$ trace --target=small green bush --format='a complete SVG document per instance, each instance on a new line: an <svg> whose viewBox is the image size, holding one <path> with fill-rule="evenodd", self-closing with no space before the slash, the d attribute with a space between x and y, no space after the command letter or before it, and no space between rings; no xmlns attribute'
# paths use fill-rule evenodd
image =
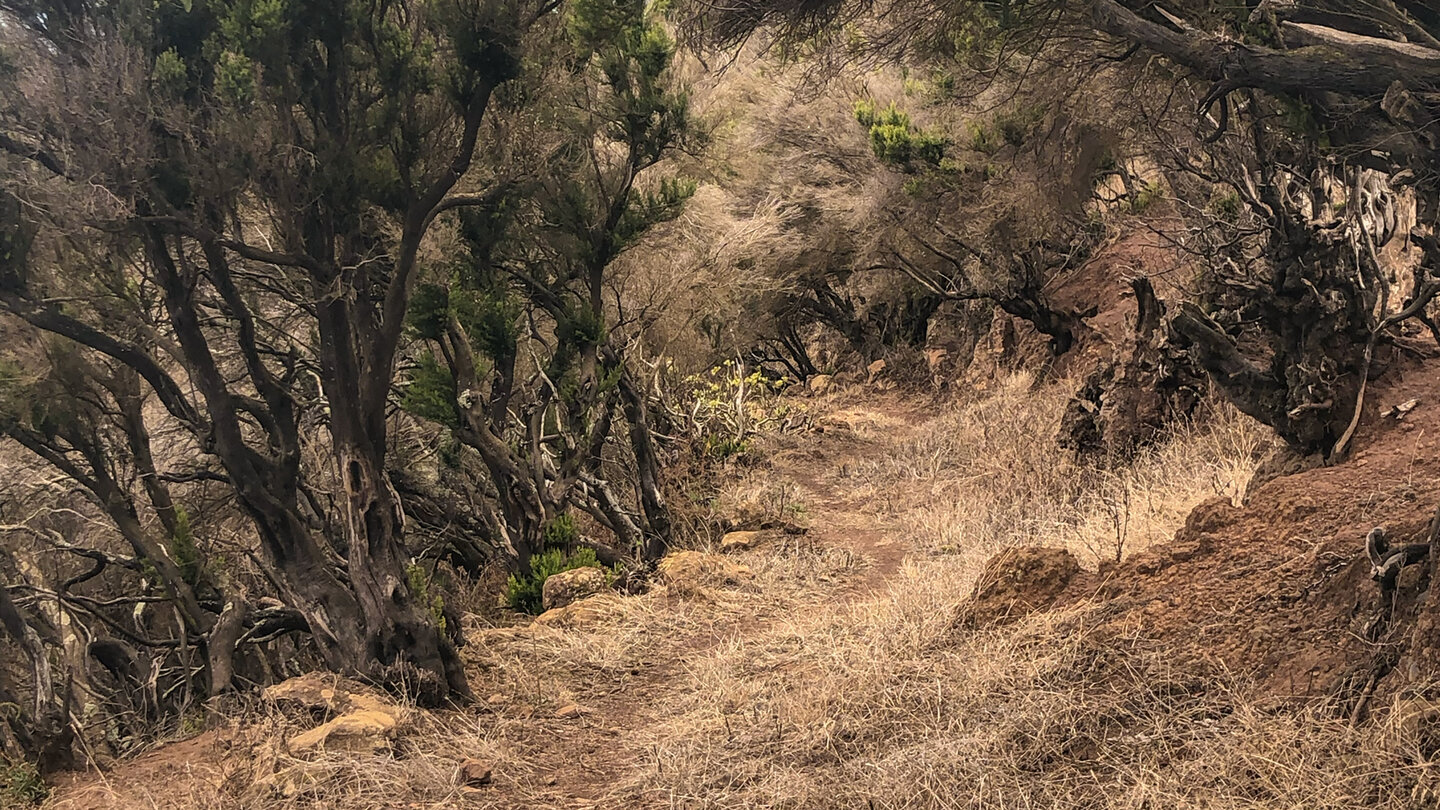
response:
<svg viewBox="0 0 1440 810"><path fill-rule="evenodd" d="M556 549L568 551L573 547L579 535L578 529L573 518L568 514L561 514L545 525L542 531L544 549Z"/></svg>
<svg viewBox="0 0 1440 810"><path fill-rule="evenodd" d="M524 576L512 574L507 580L506 602L512 609L529 614L536 615L543 611L543 583L551 576L565 571L586 567L604 568L599 562L593 549L581 548L569 554L564 548L553 548L532 558L530 574Z"/></svg>
<svg viewBox="0 0 1440 810"><path fill-rule="evenodd" d="M1144 212L1156 202L1164 197L1164 189L1156 182L1147 182L1136 192L1135 196L1130 202L1130 209L1132 213L1139 214Z"/></svg>
<svg viewBox="0 0 1440 810"><path fill-rule="evenodd" d="M1005 146L1005 137L999 130L983 123L975 122L970 122L967 126L970 138L970 145L973 150L986 154L994 154Z"/></svg>
<svg viewBox="0 0 1440 810"><path fill-rule="evenodd" d="M914 162L920 162L937 166L944 156L947 140L943 135L927 132L914 126L908 113L901 110L893 103L883 109L877 108L873 101L863 99L855 103L854 114L857 122L867 129L870 137L872 149L877 158L885 162L907 166Z"/></svg>
<svg viewBox="0 0 1440 810"><path fill-rule="evenodd" d="M420 564L412 562L406 569L408 584L413 598L428 611L436 627L443 635L447 630L447 621L444 614L444 598L432 585L431 579Z"/></svg>
<svg viewBox="0 0 1440 810"><path fill-rule="evenodd" d="M10 808L28 807L40 804L48 795L49 789L35 765L25 760L0 760L0 807Z"/></svg>

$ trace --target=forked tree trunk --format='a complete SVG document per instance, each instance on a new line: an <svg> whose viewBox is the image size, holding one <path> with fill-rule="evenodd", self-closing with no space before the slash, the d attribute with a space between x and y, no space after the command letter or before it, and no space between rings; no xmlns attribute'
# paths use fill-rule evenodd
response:
<svg viewBox="0 0 1440 810"><path fill-rule="evenodd" d="M458 653L442 629L440 620L412 589L406 573L410 558L403 541L403 515L399 497L385 473L386 409L390 378L365 367L361 345L366 316L346 300L330 300L318 309L324 392L329 403L332 452L344 496L339 504L344 532L349 585L358 609L359 642L342 651L344 670L363 673L432 706L447 698L468 699L470 694Z"/></svg>

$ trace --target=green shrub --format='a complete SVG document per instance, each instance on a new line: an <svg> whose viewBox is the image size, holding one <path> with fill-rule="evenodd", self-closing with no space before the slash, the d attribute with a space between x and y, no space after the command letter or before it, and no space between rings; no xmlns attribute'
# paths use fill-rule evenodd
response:
<svg viewBox="0 0 1440 810"><path fill-rule="evenodd" d="M48 796L49 790L35 765L27 761L6 759L0 761L0 806L11 808L27 807L38 805Z"/></svg>
<svg viewBox="0 0 1440 810"><path fill-rule="evenodd" d="M868 130L873 153L884 162L908 166L915 161L937 166L944 156L947 140L943 135L927 132L914 126L908 113L901 110L893 103L883 109L877 108L873 101L863 99L855 103L854 114L857 121Z"/></svg>
<svg viewBox="0 0 1440 810"><path fill-rule="evenodd" d="M511 575L507 581L506 602L512 609L534 615L543 612L543 584L550 576L566 571L585 567L604 568L599 562L593 549L583 547L569 554L562 547L547 550L531 559L531 572L526 575Z"/></svg>
<svg viewBox="0 0 1440 810"><path fill-rule="evenodd" d="M996 117L995 127L1006 143L1016 147L1022 146L1043 120L1044 116L1044 108L1036 105L1026 105Z"/></svg>
<svg viewBox="0 0 1440 810"><path fill-rule="evenodd" d="M186 583L197 588L201 583L203 571L203 562L191 528L188 513L183 507L176 507L175 512L176 529L170 543L170 554Z"/></svg>
<svg viewBox="0 0 1440 810"><path fill-rule="evenodd" d="M543 545L546 550L559 550L568 551L572 549L579 535L575 521L570 515L562 513L545 525L542 531Z"/></svg>
<svg viewBox="0 0 1440 810"><path fill-rule="evenodd" d="M967 126L970 138L970 145L973 150L988 154L993 154L999 151L1005 144L1005 139L1003 134L995 128L980 122L970 122Z"/></svg>
<svg viewBox="0 0 1440 810"><path fill-rule="evenodd" d="M430 351L418 356L418 362L409 372L410 381L401 397L400 407L410 414L454 429L459 426L460 416L456 382L449 368L438 361Z"/></svg>
<svg viewBox="0 0 1440 810"><path fill-rule="evenodd" d="M413 562L406 567L407 580L412 596L416 602L427 609L435 626L442 635L446 633L447 627L447 621L444 614L444 600L442 595L433 588L430 578L420 564Z"/></svg>
<svg viewBox="0 0 1440 810"><path fill-rule="evenodd" d="M1164 197L1164 190L1157 182L1145 182L1130 202L1130 212L1137 214L1142 213L1156 202Z"/></svg>

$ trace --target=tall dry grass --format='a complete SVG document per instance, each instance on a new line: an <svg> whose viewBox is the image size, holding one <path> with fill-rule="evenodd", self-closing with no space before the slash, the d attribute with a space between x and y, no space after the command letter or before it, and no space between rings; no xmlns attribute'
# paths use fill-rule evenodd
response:
<svg viewBox="0 0 1440 810"><path fill-rule="evenodd" d="M752 643L723 650L694 670L689 696L654 733L649 745L656 753L614 797L615 806L643 803L686 808L1126 808L1419 808L1433 805L1437 772L1417 751L1417 738L1400 723L1353 728L1324 705L1278 710L1248 693L1243 681L1223 672L1177 671L1161 649L1138 635L1097 631L1095 605L1060 614L1040 614L1008 629L961 634L946 621L955 596L943 564L912 568L887 596L829 615L796 622Z"/></svg>
<svg viewBox="0 0 1440 810"><path fill-rule="evenodd" d="M851 485L867 495L876 509L893 514L920 553L964 556L979 565L1006 547L1032 545L1066 548L1088 566L1127 556L1169 539L1197 502L1218 496L1238 501L1255 468L1269 432L1228 405L1210 404L1193 422L1174 426L1165 440L1124 461L1108 462L1078 459L1053 441L1073 385L1065 380L1041 383L1026 371L997 379L988 389L961 402L853 467Z"/></svg>
<svg viewBox="0 0 1440 810"><path fill-rule="evenodd" d="M1195 503L1213 496L1239 498L1254 466L1265 433L1228 408L1216 408L1126 464L1086 465L1055 448L1052 439L1068 388L1018 375L889 441L880 421L855 423L879 451L834 473L858 498L912 536L916 551L884 589L870 598L788 616L752 636L735 639L688 665L689 679L636 745L652 755L610 797L613 805L694 808L1279 808L1432 807L1439 781L1414 724L1387 722L1354 729L1330 705L1277 706L1232 672L1177 670L1163 648L1122 623L1105 604L1039 614L1004 629L962 630L953 621L984 561L1005 546L1035 544L1068 548L1093 564L1168 539Z"/></svg>

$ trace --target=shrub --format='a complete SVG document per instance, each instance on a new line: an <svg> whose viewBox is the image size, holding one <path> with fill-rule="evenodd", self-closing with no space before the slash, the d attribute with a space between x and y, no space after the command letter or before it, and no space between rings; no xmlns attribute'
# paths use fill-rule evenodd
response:
<svg viewBox="0 0 1440 810"><path fill-rule="evenodd" d="M7 760L0 760L0 807L23 807L39 805L48 795L49 790L38 770L33 763L20 760Z"/></svg>
<svg viewBox="0 0 1440 810"><path fill-rule="evenodd" d="M420 564L413 562L406 567L407 583L416 602L428 611L436 627L443 635L447 630L447 621L444 614L445 605L443 596L433 587L431 579Z"/></svg>
<svg viewBox="0 0 1440 810"><path fill-rule="evenodd" d="M562 546L549 548L532 558L530 573L522 575L513 574L508 578L505 596L507 605L514 610L534 615L543 612L543 585L549 577L565 571L587 567L594 567L610 573L598 560L593 549L586 547L578 548L572 552ZM547 525L545 532L547 546L552 538L559 539L564 536L568 542L573 542L575 535L574 521L569 516L563 515Z"/></svg>
<svg viewBox="0 0 1440 810"><path fill-rule="evenodd" d="M937 166L944 156L947 140L943 135L927 132L914 126L908 114L892 103L886 109L878 109L872 101L862 99L855 104L854 111L856 121L868 130L873 153L882 161L907 167L915 161Z"/></svg>
<svg viewBox="0 0 1440 810"><path fill-rule="evenodd" d="M1136 193L1134 198L1130 202L1130 209L1132 213L1139 214L1144 212L1156 202L1164 197L1164 190L1157 182L1146 182Z"/></svg>
<svg viewBox="0 0 1440 810"><path fill-rule="evenodd" d="M970 122L967 126L970 137L970 145L973 150L987 154L996 154L1005 144L1005 137L996 129L980 122Z"/></svg>

